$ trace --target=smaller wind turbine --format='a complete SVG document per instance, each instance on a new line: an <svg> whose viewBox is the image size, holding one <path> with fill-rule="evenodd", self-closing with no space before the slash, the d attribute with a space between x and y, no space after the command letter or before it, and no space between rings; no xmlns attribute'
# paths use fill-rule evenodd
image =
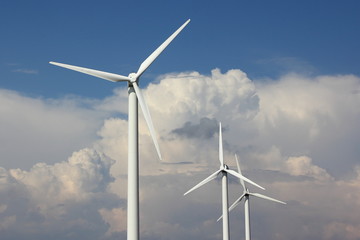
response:
<svg viewBox="0 0 360 240"><path fill-rule="evenodd" d="M229 211L229 212L235 208L241 201L244 197L245 220L245 240L250 240L250 211L249 196L253 196L267 200L280 203L283 204L287 204L284 202L276 199L257 193L253 193L249 191L244 182L240 177L239 180L243 188L243 194L230 206ZM240 165L236 153L235 155L236 161L239 174L242 175ZM216 221L218 221L225 215L223 215Z"/></svg>
<svg viewBox="0 0 360 240"><path fill-rule="evenodd" d="M185 195L186 195L196 189L207 183L212 180L214 180L220 173L222 176L222 216L224 216L223 221L223 240L229 240L229 228L228 207L228 188L227 175L228 173L238 178L242 181L245 181L254 185L262 189L265 189L249 179L248 179L240 174L232 170L230 170L226 164L224 164L223 154L222 135L222 130L221 123L220 121L219 128L219 153L220 169L215 172L195 186L184 194Z"/></svg>

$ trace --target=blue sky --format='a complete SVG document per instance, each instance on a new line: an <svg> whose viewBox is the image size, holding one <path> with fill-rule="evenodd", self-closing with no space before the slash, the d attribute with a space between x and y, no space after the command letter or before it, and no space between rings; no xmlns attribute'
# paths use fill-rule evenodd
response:
<svg viewBox="0 0 360 240"><path fill-rule="evenodd" d="M215 221L221 214L220 198L221 184L215 181L184 197L184 193L218 168L218 122L223 125L224 159L230 168L236 170L234 154L239 156L244 175L266 188L265 192L249 189L288 202L285 206L255 200L251 202L252 239L360 240L360 221L357 210L360 206L360 79L359 56L360 28L360 1L124 1L31 1L5 0L0 3L0 232L2 240L76 239L105 240L126 239L127 165L127 92L125 83L114 83L50 65L51 60L126 75L138 69L139 64L190 17L190 23L142 76L140 84L152 116L164 162L159 162L142 114L139 119L140 159L140 230L142 240L222 239L221 224ZM230 234L232 239L244 239L242 205L230 214ZM229 202L233 202L243 192L237 181L229 178Z"/></svg>
<svg viewBox="0 0 360 240"><path fill-rule="evenodd" d="M136 70L139 64L170 34L188 18L192 19L191 23L154 64L144 76L144 82L151 81L157 76L168 72L195 71L207 74L214 68L219 68L224 71L235 68L243 69L252 79L274 78L289 71L295 71L308 74L359 74L359 49L360 35L358 25L360 21L358 12L360 7L358 1L307 1L180 1L107 1L103 2L95 1L2 1L1 6L1 87L20 91L25 93L49 97L71 94L93 97L104 97L114 87L111 83L107 83L59 69L48 64L49 61L57 61L105 70L126 75L131 71Z"/></svg>

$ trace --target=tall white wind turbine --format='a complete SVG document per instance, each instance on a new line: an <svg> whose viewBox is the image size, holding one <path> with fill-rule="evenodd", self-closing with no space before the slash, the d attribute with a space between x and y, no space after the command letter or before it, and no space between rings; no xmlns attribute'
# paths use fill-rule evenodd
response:
<svg viewBox="0 0 360 240"><path fill-rule="evenodd" d="M222 175L222 213L224 217L223 218L223 240L229 240L229 229L228 206L228 186L227 175L228 173L238 178L242 181L245 181L254 185L262 189L264 189L264 188L254 182L250 180L238 173L232 170L230 170L226 164L224 164L223 154L222 135L222 131L221 122L219 125L219 153L220 169L215 172L195 186L184 194L185 195L200 187L210 181L213 180L220 174Z"/></svg>
<svg viewBox="0 0 360 240"><path fill-rule="evenodd" d="M229 212L235 208L241 201L243 198L244 200L245 220L245 240L250 240L251 236L250 227L250 208L249 197L252 196L271 201L283 204L287 204L284 202L276 199L257 193L253 193L249 191L244 182L240 177L239 180L243 188L243 194L230 206L229 211ZM242 175L240 165L236 153L235 155L236 161L239 175ZM219 221L224 215L217 220Z"/></svg>
<svg viewBox="0 0 360 240"><path fill-rule="evenodd" d="M154 128L147 105L138 84L140 77L162 52L183 29L190 22L190 18L179 28L148 57L140 66L136 73L131 73L127 76L120 75L101 71L54 62L50 62L51 64L66 68L83 73L114 82L119 82L124 81L128 82L128 96L129 100L128 121L128 197L127 240L139 240L139 175L138 134L138 103L139 103L150 132L153 141L160 161L162 159Z"/></svg>

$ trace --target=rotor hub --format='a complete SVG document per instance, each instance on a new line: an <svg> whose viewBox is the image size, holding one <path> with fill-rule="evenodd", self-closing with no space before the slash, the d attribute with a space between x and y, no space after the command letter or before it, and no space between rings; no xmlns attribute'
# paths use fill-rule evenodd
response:
<svg viewBox="0 0 360 240"><path fill-rule="evenodd" d="M224 164L220 166L220 170L223 171L225 171L229 169L229 167L225 164Z"/></svg>
<svg viewBox="0 0 360 240"><path fill-rule="evenodd" d="M136 73L131 73L127 76L130 78L130 82L132 83L137 81L137 78Z"/></svg>

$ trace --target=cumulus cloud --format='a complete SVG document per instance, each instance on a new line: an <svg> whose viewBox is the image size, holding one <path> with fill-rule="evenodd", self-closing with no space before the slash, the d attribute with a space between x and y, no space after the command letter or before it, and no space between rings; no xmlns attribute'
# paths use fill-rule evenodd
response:
<svg viewBox="0 0 360 240"><path fill-rule="evenodd" d="M105 222L109 224L110 226L107 232L106 233L107 236L111 236L113 233L126 231L126 226L127 226L126 222L127 218L126 211L122 208L117 208L109 209L103 208L99 210L99 211L103 218Z"/></svg>
<svg viewBox="0 0 360 240"><path fill-rule="evenodd" d="M330 180L331 176L323 169L317 166L312 164L312 159L306 156L302 156L298 157L290 157L286 162L286 169L291 175L298 176L306 176L314 178L318 180Z"/></svg>
<svg viewBox="0 0 360 240"><path fill-rule="evenodd" d="M357 162L357 158L355 153L360 153L356 149L355 144L360 139L359 124L357 120L360 116L360 111L356 106L359 102L359 78L353 75L337 76L320 76L313 78L307 78L299 75L289 74L274 82L259 83L257 87L258 93L260 97L260 110L255 119L265 141L269 144L279 146L287 157L295 153L298 155L308 155L309 152L313 160L325 166L332 174L341 175L351 170L351 166Z"/></svg>
<svg viewBox="0 0 360 240"><path fill-rule="evenodd" d="M116 196L108 191L108 185L114 180L110 173L110 168L114 161L92 149L83 149L75 153L66 161L50 165L43 163L36 164L28 172L20 169L1 170L1 179L0 192L1 202L0 223L3 239L13 239L17 236L20 240L29 233L41 239L59 231L58 239L71 239L85 236L89 239L97 239L107 231L107 226L103 223L103 219L100 213L103 209L116 207L122 202Z"/></svg>
<svg viewBox="0 0 360 240"><path fill-rule="evenodd" d="M291 73L273 81L251 81L242 70L231 70L222 73L218 68L206 75L195 72L168 74L159 77L157 84L151 84L143 90L158 134L164 162L159 162L145 122L140 116L140 195L141 233L144 239L221 239L221 225L215 221L221 212L221 185L215 181L184 198L183 193L218 168L218 121L222 122L225 129L223 133L225 161L231 168L235 168L234 153L240 156L243 174L267 188L266 194L287 202L286 206L254 200L251 205L253 238L261 239L358 239L356 228L360 225L356 210L360 205L360 168L358 164L360 134L359 130L360 78L352 75L308 77ZM35 99L4 90L0 97L21 109L27 114L15 111L2 105L1 128L10 130L4 132L2 142L15 132L26 139L37 134L47 137L49 132L54 131L54 136L68 140L79 135L87 149L77 145L77 150L67 161L51 160L51 156L42 156L40 161L33 157L28 169L8 167L0 168L0 231L6 236L15 236L20 240L35 226L47 227L45 233L36 232L33 238L40 239L57 231L62 238L114 239L124 237L126 226L126 204L127 146L127 93L125 88L115 89L113 95L101 100L67 99ZM243 238L243 210L239 208L231 214L231 238ZM242 189L235 181L230 181L230 201L237 198ZM58 117L65 124L55 127L51 124ZM23 235L14 235L15 227L21 227ZM50 153L54 152L45 141L40 141ZM59 151L70 153L75 149L60 149ZM68 127L71 134L61 135ZM39 120L45 131L36 124ZM77 132L80 125L86 126ZM35 116L44 116L40 120Z"/></svg>
<svg viewBox="0 0 360 240"><path fill-rule="evenodd" d="M150 84L145 92L149 100L148 104L152 114L158 121L158 126L165 126L159 128L162 129L166 126L168 131L179 127L189 120L197 121L203 117L219 119L248 119L255 115L258 109L259 98L256 94L255 86L245 73L239 70L230 70L223 74L218 68L212 71L210 76L201 75L196 72L165 75L161 77L159 84ZM161 114L164 118L159 118Z"/></svg>
<svg viewBox="0 0 360 240"><path fill-rule="evenodd" d="M62 162L51 165L44 163L36 163L28 172L20 169L11 169L9 172L11 177L20 184L24 184L34 195L32 197L41 199L48 203L49 202L62 202L71 199L78 201L81 201L87 198L89 194L96 192L102 192L106 190L108 183L112 181L112 177L109 174L109 169L113 162L104 156L100 155L95 151L90 149L83 149L82 151L76 152L69 158L67 162Z"/></svg>
<svg viewBox="0 0 360 240"><path fill-rule="evenodd" d="M173 154L174 158L179 155L200 165L194 166L186 166L189 171L183 170L194 178L193 184L202 179L198 174L211 172L211 168L217 168L217 135L206 140L206 146L201 145L194 135L201 136L193 127L197 125L196 120L204 117L221 121L227 125L228 131L224 133L224 139L227 143L225 151L225 160L233 164L233 153L237 152L241 157L245 166L245 173L251 173L251 168L275 170L272 175L277 173L290 174L284 180L280 180L264 183L278 198L290 202L284 209L300 215L302 220L317 221L314 225L302 224L287 215L285 211L275 212L278 208L267 210L269 217L261 216L269 221L263 223L269 226L262 234L273 239L280 238L293 238L293 234L314 239L325 238L322 232L317 230L329 223L318 220L324 216L331 218L337 214L327 214L334 202L334 192L355 191L357 187L347 185L354 180L342 182L334 178L344 177L352 171L358 155L356 143L359 138L359 123L354 120L360 117L358 112L360 79L355 76L322 76L311 78L293 74L287 75L278 80L253 84L242 71L230 71L223 74L218 70L214 70L211 76L200 76L196 73L182 74L167 76L157 85L152 85L148 87L151 110L157 120L153 122L160 122L160 129L169 128L162 135L171 132L187 138L187 142L181 142L178 138L165 140L160 146L170 146L171 142L176 143L177 149L183 149ZM293 220L303 231L291 232L281 226L284 222ZM196 199L205 199L210 203L209 199L217 197L215 189L209 197L201 189ZM155 87L171 96L175 95L176 102L170 100L165 93L164 99L156 94ZM269 224L270 218L275 215L285 217L274 222ZM211 154L201 155L192 151L192 146L202 152ZM206 221L216 216L209 214L201 220ZM173 84L174 79L179 79L184 86ZM342 222L347 219L348 214L343 214ZM211 92L216 92L217 98L212 97ZM294 225L285 224L289 230ZM185 119L176 118L176 113ZM195 205L195 199L189 202ZM281 229L284 233L280 233L276 229ZM324 198L329 200L324 205ZM175 85L176 92L171 88ZM317 208L317 214L312 213ZM235 91L240 88L244 91ZM172 121L166 117L171 116ZM206 167L201 165L206 162ZM349 213L350 207L345 212ZM340 200L335 204L341 204ZM300 214L305 210L306 214Z"/></svg>

